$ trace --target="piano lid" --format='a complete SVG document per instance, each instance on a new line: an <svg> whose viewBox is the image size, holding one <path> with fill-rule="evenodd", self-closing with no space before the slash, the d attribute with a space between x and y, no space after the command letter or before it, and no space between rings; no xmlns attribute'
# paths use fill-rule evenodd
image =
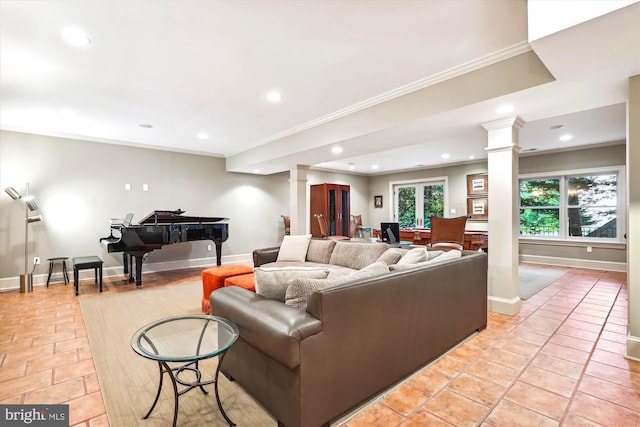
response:
<svg viewBox="0 0 640 427"><path fill-rule="evenodd" d="M218 217L208 217L186 216L181 215L186 211L179 209L175 210L156 210L145 217L139 222L140 225L147 224L190 224L213 223L224 221L228 221L228 218Z"/></svg>

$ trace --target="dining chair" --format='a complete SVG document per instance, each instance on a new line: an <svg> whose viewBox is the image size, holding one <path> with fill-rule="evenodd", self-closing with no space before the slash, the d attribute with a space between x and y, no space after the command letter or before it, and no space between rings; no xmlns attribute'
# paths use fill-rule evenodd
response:
<svg viewBox="0 0 640 427"><path fill-rule="evenodd" d="M342 240L348 240L349 238L348 236L336 235L329 235L328 230L328 226L324 214L314 214L314 216L317 220L319 225L320 230L321 238L325 239Z"/></svg>
<svg viewBox="0 0 640 427"><path fill-rule="evenodd" d="M437 248L446 248L462 250L464 249L464 236L467 219L467 216L463 216L452 218L447 218L434 216L430 216L431 232L430 247Z"/></svg>

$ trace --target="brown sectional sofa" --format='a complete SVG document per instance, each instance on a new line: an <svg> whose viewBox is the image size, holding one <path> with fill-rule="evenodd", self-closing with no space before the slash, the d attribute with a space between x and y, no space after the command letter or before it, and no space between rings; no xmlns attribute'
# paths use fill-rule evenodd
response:
<svg viewBox="0 0 640 427"><path fill-rule="evenodd" d="M240 328L240 338L226 355L222 368L223 373L235 380L276 418L279 424L287 427L328 425L331 420L444 353L471 334L486 327L487 311L487 256L483 253L463 251L461 257L429 265L410 266L373 277L348 282L314 292L309 300L306 312L237 287L224 288L213 292L210 298L212 314L232 320ZM277 259L277 248L253 251L256 267ZM337 276L347 274L344 265L334 271ZM380 247L365 250L379 251ZM356 243L338 242L337 245Z"/></svg>

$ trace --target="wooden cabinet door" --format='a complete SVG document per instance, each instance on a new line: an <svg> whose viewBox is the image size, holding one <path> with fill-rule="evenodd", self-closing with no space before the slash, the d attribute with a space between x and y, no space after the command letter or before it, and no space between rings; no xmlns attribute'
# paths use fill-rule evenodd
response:
<svg viewBox="0 0 640 427"><path fill-rule="evenodd" d="M346 185L325 183L311 186L310 195L310 227L313 237L322 237L315 214L323 214L327 223L327 229L328 235L340 235L349 236L350 228L350 186Z"/></svg>

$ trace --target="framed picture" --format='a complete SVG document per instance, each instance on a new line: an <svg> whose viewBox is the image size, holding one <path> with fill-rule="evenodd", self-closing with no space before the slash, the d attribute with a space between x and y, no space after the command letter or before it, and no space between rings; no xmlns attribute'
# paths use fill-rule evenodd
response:
<svg viewBox="0 0 640 427"><path fill-rule="evenodd" d="M467 176L467 190L468 196L479 196L488 194L488 174L472 174Z"/></svg>
<svg viewBox="0 0 640 427"><path fill-rule="evenodd" d="M377 195L375 196L374 197L374 208L382 208L383 206L383 196L381 195Z"/></svg>
<svg viewBox="0 0 640 427"><path fill-rule="evenodd" d="M484 197L478 197L474 198L467 198L467 214L470 219L482 220L483 219L488 219L488 198Z"/></svg>

